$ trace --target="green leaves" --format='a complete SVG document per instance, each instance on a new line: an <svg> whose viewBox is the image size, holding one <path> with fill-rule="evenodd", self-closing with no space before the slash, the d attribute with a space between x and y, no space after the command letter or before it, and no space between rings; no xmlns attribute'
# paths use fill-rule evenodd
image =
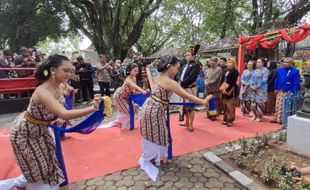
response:
<svg viewBox="0 0 310 190"><path fill-rule="evenodd" d="M0 40L1 41L6 41L5 45L4 43L0 44L4 48L8 46L15 51L21 46L31 47L35 45L40 41L45 39L48 36L53 39L58 39L58 38L67 34L67 29L62 26L63 20L64 15L60 12L56 11L55 9L49 1L41 0L5 0L1 1L0 10L0 38L4 38Z"/></svg>
<svg viewBox="0 0 310 190"><path fill-rule="evenodd" d="M96 49L100 53L105 53L116 59L124 59L126 56L128 51L138 40L142 31L145 22L153 12L157 10L162 0L154 0L150 1L138 0L130 0L126 1L122 0L81 0L77 1L65 0L54 0L54 2L60 5L62 9L64 9L70 20L71 26L82 31L93 43Z"/></svg>

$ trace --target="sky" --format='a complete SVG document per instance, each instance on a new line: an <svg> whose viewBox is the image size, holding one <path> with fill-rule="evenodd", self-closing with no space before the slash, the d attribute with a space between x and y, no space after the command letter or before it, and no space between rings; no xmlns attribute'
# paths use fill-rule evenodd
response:
<svg viewBox="0 0 310 190"><path fill-rule="evenodd" d="M81 41L80 42L79 47L80 45L80 50L84 50L88 48L91 44L91 42L88 37L86 37L83 33L83 37Z"/></svg>

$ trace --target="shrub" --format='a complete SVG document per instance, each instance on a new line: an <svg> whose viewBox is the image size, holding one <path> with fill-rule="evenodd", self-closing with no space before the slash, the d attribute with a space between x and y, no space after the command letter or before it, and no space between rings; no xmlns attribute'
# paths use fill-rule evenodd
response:
<svg viewBox="0 0 310 190"><path fill-rule="evenodd" d="M281 158L274 156L270 159L271 160L266 161L260 175L259 176L260 180L264 183L270 184L274 183L278 181L280 176L279 175L280 169L282 164L282 158Z"/></svg>

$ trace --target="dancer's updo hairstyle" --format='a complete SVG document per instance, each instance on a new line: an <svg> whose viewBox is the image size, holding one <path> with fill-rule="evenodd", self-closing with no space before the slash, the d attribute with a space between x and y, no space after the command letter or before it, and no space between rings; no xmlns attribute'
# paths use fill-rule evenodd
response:
<svg viewBox="0 0 310 190"><path fill-rule="evenodd" d="M47 60L42 62L38 68L37 69L35 75L36 80L41 84L42 83L48 80L51 76L51 72L50 70L52 67L55 68L59 67L63 62L64 61L70 61L66 56L55 54L56 55L49 56Z"/></svg>
<svg viewBox="0 0 310 190"><path fill-rule="evenodd" d="M129 76L132 70L138 67L139 66L135 63L130 63L126 68L126 76Z"/></svg>
<svg viewBox="0 0 310 190"><path fill-rule="evenodd" d="M167 70L170 66L174 65L180 61L174 56L163 56L162 58L161 56L159 63L157 67L158 72L163 72Z"/></svg>

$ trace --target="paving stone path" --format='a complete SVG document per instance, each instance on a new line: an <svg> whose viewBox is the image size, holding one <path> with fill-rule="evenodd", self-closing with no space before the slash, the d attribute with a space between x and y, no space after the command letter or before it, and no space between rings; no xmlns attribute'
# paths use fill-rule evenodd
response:
<svg viewBox="0 0 310 190"><path fill-rule="evenodd" d="M232 190L243 189L229 177L204 159L202 154L207 151L202 151L189 154L175 158L172 163L161 167L160 174L156 182L152 182L144 172L138 167L133 168L123 171L100 177L94 179L84 180L70 185L69 189L72 190L147 190L187 190L191 189L204 190Z"/></svg>

